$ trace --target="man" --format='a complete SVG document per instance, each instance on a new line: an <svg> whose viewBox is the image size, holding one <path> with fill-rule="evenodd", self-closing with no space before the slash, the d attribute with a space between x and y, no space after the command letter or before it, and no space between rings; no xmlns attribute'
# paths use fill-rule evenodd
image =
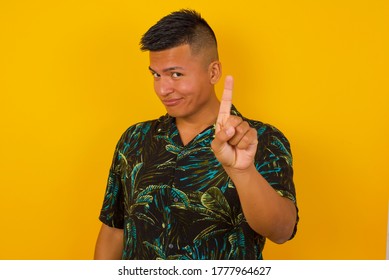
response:
<svg viewBox="0 0 389 280"><path fill-rule="evenodd" d="M156 120L148 121L131 126L122 136L117 145L109 175L108 184L100 217L102 224L95 250L95 259L262 259L262 252L266 238L281 244L294 236L298 219L293 180L292 159L288 142L281 132L272 126L244 118L231 103L233 82L232 76L227 77L221 103L217 98L214 87L222 75L214 32L206 22L197 12L190 10L179 10L163 18L145 33L141 41L141 49L149 52L150 62L149 69L154 78L154 89L168 113Z"/></svg>

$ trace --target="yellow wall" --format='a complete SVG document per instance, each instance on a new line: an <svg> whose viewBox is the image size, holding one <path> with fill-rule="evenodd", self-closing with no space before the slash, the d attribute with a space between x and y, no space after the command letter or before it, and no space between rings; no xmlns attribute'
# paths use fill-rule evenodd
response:
<svg viewBox="0 0 389 280"><path fill-rule="evenodd" d="M218 37L224 74L233 74L236 80L234 103L246 116L274 124L284 132L291 142L294 156L295 176L301 220L296 238L285 245L266 244L265 259L385 259L389 185L388 181L389 59L389 1L362 1L309 0L283 1L151 1L147 2L124 0L106 1L88 0L59 1L37 0L33 1L2 1L0 5L0 92L1 148L0 259L91 259L99 225L98 216L115 144L122 132L134 122L159 117L164 111L153 92L151 77L147 69L148 55L137 50L140 36L161 17L174 10L188 7L198 9L213 27Z"/></svg>

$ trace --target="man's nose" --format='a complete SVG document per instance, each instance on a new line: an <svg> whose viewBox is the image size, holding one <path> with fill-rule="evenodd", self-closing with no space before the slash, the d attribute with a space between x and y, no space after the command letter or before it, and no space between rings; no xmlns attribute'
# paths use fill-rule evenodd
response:
<svg viewBox="0 0 389 280"><path fill-rule="evenodd" d="M160 80L155 82L155 89L158 94L162 96L165 96L173 92L173 87L171 82L169 78L161 77L161 79Z"/></svg>

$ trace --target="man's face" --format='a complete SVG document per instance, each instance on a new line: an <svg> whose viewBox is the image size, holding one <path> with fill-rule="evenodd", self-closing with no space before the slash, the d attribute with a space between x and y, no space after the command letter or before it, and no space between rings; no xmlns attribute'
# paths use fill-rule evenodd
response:
<svg viewBox="0 0 389 280"><path fill-rule="evenodd" d="M215 105L216 99L213 86L210 75L209 68L203 55L192 55L190 45L186 44L166 50L154 52L150 51L150 64L149 68L154 77L154 88L157 95L159 97L166 109L168 114L177 118L189 118L197 116L208 109Z"/></svg>

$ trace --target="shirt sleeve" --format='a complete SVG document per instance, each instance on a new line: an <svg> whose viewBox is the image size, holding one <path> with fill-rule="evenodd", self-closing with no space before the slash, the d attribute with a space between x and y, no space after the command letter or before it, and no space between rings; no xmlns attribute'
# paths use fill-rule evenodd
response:
<svg viewBox="0 0 389 280"><path fill-rule="evenodd" d="M293 159L289 142L282 132L270 125L264 125L266 126L261 128L257 131L259 135L258 140L258 150L256 156L256 167L259 172L267 181L280 195L293 201L296 206L297 214L296 225L292 237L293 238L297 230L297 224L299 219L295 187L293 179Z"/></svg>
<svg viewBox="0 0 389 280"><path fill-rule="evenodd" d="M119 170L120 158L120 149L122 141L123 136L116 146L111 166L109 172L105 194L103 203L99 218L101 222L109 226L122 229L124 222L124 210L123 189Z"/></svg>

